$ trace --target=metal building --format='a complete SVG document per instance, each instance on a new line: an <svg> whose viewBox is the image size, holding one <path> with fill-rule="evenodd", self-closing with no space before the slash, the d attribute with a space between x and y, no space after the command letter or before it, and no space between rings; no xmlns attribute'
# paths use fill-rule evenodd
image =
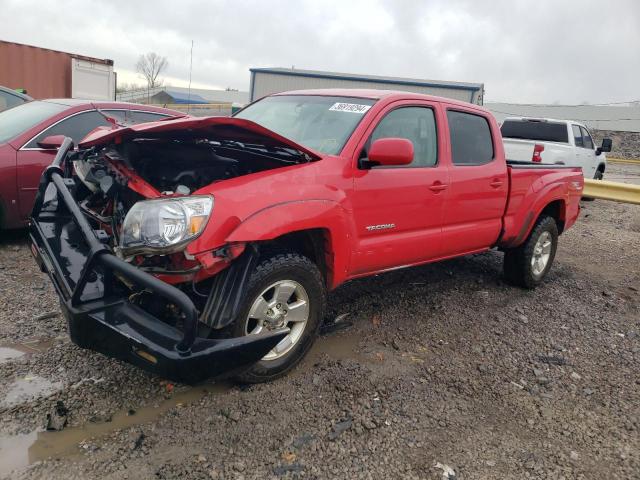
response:
<svg viewBox="0 0 640 480"><path fill-rule="evenodd" d="M292 90L314 89L321 88L363 88L407 91L445 97L481 105L483 101L484 84L414 79L317 71L282 68L251 68L250 102L269 94Z"/></svg>

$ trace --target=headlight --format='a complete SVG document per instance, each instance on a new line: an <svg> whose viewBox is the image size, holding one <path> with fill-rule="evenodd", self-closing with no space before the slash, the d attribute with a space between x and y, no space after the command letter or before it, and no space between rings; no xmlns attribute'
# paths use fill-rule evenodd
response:
<svg viewBox="0 0 640 480"><path fill-rule="evenodd" d="M196 238L203 230L209 218L213 205L213 198L209 196L191 196L142 201L135 204L126 215L123 225L121 236L121 250L123 254L128 255L140 253L165 254L174 252L179 250L190 241Z"/></svg>

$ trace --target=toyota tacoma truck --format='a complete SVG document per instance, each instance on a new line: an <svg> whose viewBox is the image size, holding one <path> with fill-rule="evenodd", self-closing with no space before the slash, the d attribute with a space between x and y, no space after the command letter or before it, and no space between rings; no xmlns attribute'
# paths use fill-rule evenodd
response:
<svg viewBox="0 0 640 480"><path fill-rule="evenodd" d="M61 144L53 163L43 174L31 221L32 253L55 285L73 342L171 379L192 383L206 378L232 376L244 382L262 382L281 376L295 366L310 348L323 321L327 293L347 281L391 270L497 249L504 251L504 274L511 283L530 289L542 282L554 261L559 235L577 220L583 180L580 168L506 161L499 126L489 111L467 103L410 93L372 90L319 90L273 94L249 105L232 117L184 118L91 132L72 150L70 139L48 139Z"/></svg>
<svg viewBox="0 0 640 480"><path fill-rule="evenodd" d="M605 152L610 152L612 148L612 140L608 138L603 138L601 146L595 147L591 134L584 125L574 121L521 117L510 117L505 119L501 127L506 157L511 160L556 164L581 167L584 178L602 180L606 167L606 157Z"/></svg>

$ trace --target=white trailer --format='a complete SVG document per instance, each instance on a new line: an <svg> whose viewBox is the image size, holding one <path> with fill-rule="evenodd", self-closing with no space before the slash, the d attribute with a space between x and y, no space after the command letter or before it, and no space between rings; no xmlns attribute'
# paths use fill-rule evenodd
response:
<svg viewBox="0 0 640 480"><path fill-rule="evenodd" d="M71 98L108 101L115 100L116 88L116 75L113 69L113 64L106 64L102 62L96 62L83 58L71 57Z"/></svg>

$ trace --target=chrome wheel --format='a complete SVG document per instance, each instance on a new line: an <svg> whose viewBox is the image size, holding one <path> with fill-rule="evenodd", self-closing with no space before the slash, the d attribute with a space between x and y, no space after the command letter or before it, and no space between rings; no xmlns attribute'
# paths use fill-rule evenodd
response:
<svg viewBox="0 0 640 480"><path fill-rule="evenodd" d="M535 244L531 261L532 273L536 276L542 275L546 268L551 255L553 236L547 231L543 231Z"/></svg>
<svg viewBox="0 0 640 480"><path fill-rule="evenodd" d="M266 361L275 360L287 354L298 342L302 336L309 318L309 299L306 291L302 285L295 281L289 280L281 280L270 285L255 299L249 311L245 326L245 335L257 334L266 329L271 330L289 327L291 332L262 359Z"/></svg>

